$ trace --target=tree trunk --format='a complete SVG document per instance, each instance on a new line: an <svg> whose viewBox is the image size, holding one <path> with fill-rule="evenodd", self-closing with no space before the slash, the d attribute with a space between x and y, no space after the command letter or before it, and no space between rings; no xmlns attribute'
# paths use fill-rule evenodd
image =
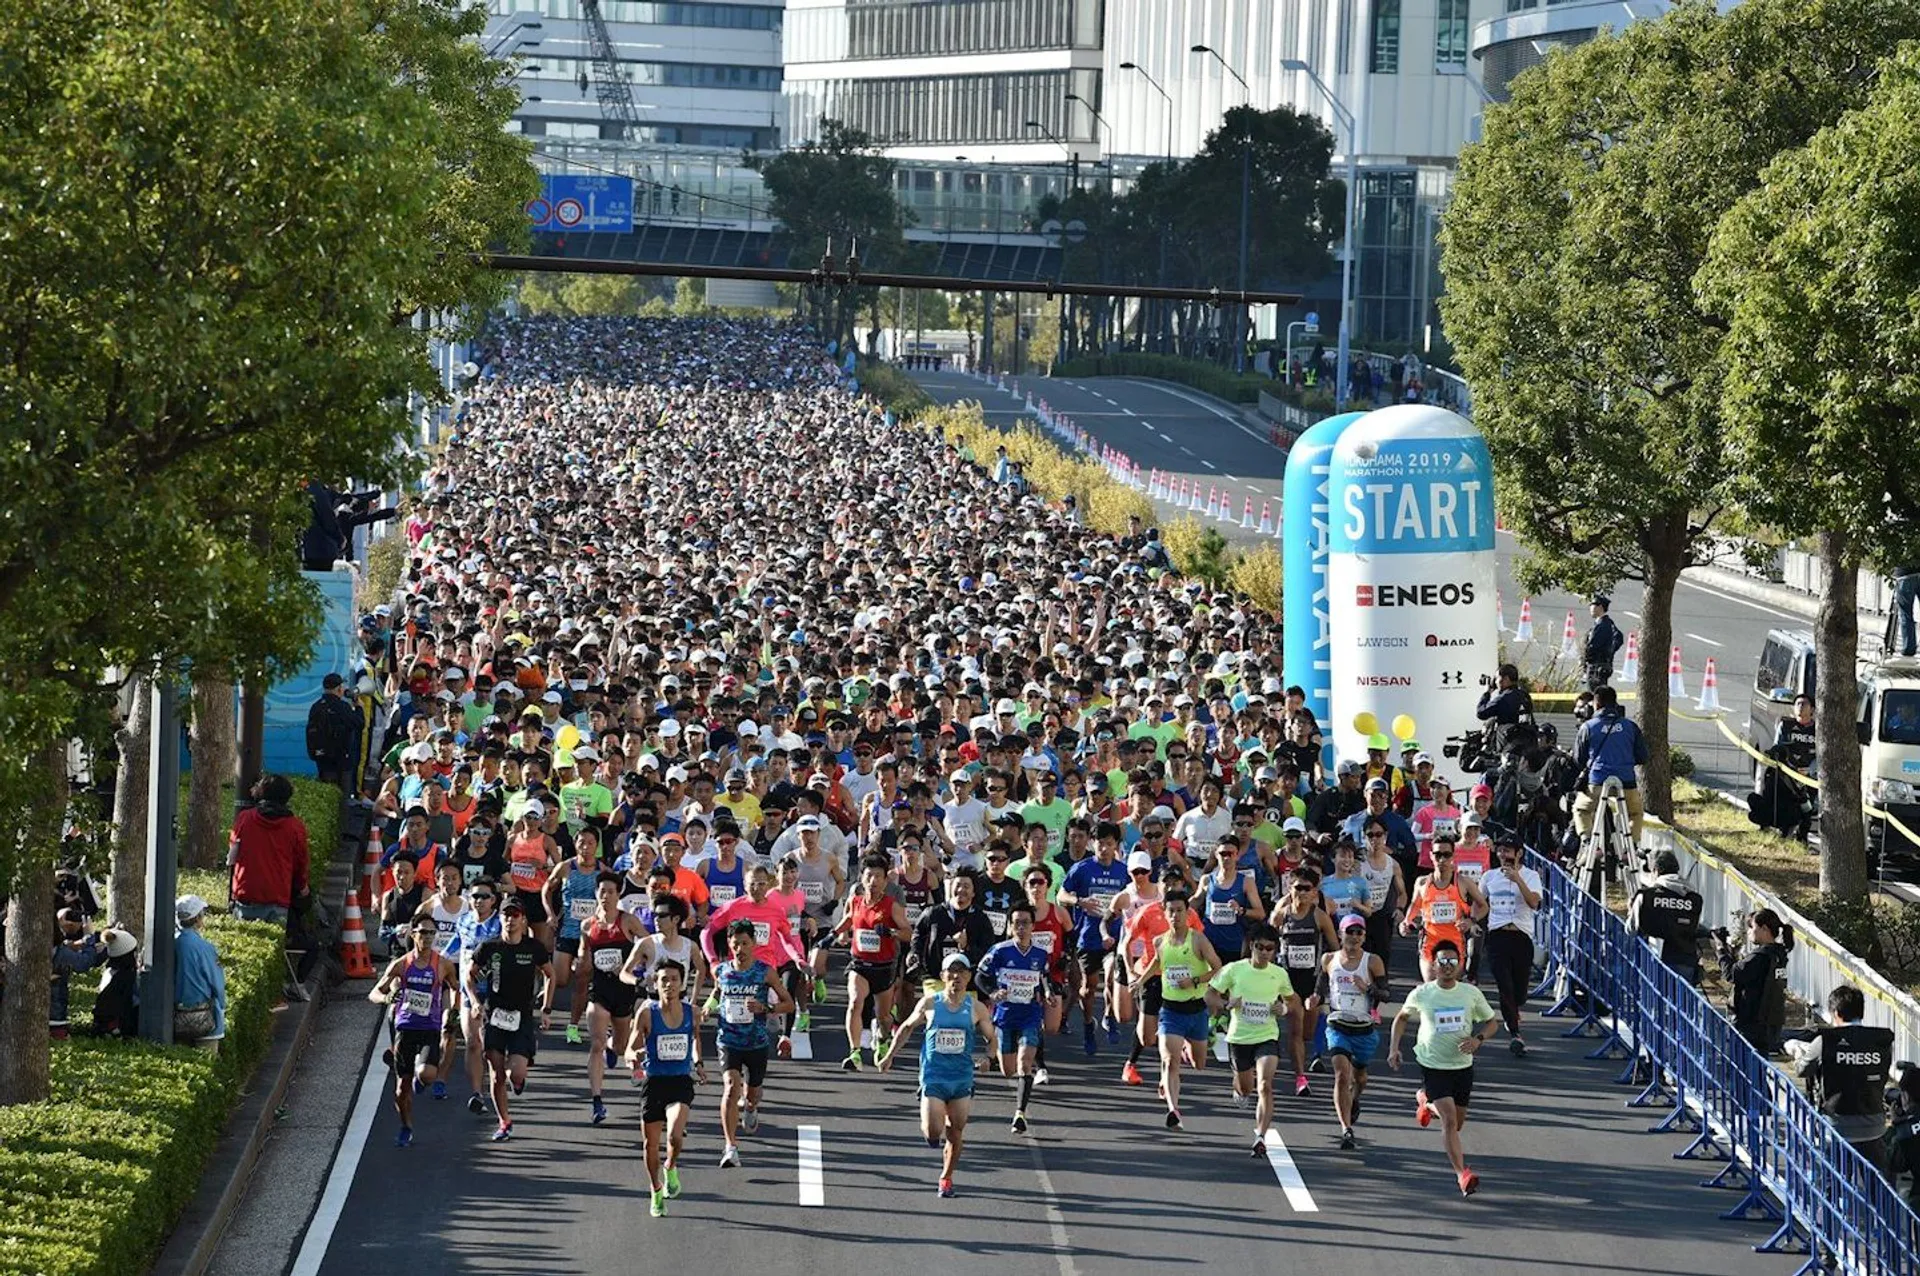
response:
<svg viewBox="0 0 1920 1276"><path fill-rule="evenodd" d="M1822 797L1820 812L1821 857L1820 889L1850 902L1866 899L1869 885L1861 794L1861 758L1856 729L1858 698L1854 674L1858 644L1857 587L1858 553L1843 532L1822 532L1818 548L1825 576L1816 621L1815 645L1818 674L1816 689L1816 747Z"/></svg>
<svg viewBox="0 0 1920 1276"><path fill-rule="evenodd" d="M1683 510L1679 516L1680 537L1663 534L1675 523L1672 516L1659 521L1646 553L1639 678L1639 713L1635 716L1647 743L1651 761L1645 766L1642 798L1647 811L1669 821L1673 813L1673 779L1669 731L1668 657L1672 642L1672 604L1685 555Z"/></svg>
<svg viewBox="0 0 1920 1276"><path fill-rule="evenodd" d="M46 1100L49 1092L50 1052L49 1030L51 958L55 927L51 905L56 860L68 786L66 741L46 746L37 763L43 774L41 796L24 815L25 830L6 914L5 965L6 996L0 1000L0 1107Z"/></svg>
<svg viewBox="0 0 1920 1276"><path fill-rule="evenodd" d="M119 760L113 814L114 827L112 860L108 890L108 914L115 924L137 935L143 934L145 917L152 684L145 676L132 680L130 709L118 736Z"/></svg>
<svg viewBox="0 0 1920 1276"><path fill-rule="evenodd" d="M234 782L236 757L234 682L222 671L202 671L193 678L190 741L191 769L185 862L194 868L217 869L225 862L231 811L222 799L222 786Z"/></svg>

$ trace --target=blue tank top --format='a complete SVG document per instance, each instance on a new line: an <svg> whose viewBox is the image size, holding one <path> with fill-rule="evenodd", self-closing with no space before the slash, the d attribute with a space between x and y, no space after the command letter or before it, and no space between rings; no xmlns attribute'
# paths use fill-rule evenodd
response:
<svg viewBox="0 0 1920 1276"><path fill-rule="evenodd" d="M720 1017L716 1035L722 1045L734 1050L752 1050L766 1047L770 1042L766 1027L766 1013L749 1013L745 1006L749 999L766 1000L765 985L771 968L763 961L756 960L744 969L737 969L730 959L715 968L716 994L720 1003Z"/></svg>
<svg viewBox="0 0 1920 1276"><path fill-rule="evenodd" d="M1332 906L1336 924L1345 914L1358 912L1358 901L1369 900L1370 888L1367 880L1357 872L1349 877L1329 876L1322 881L1322 892Z"/></svg>
<svg viewBox="0 0 1920 1276"><path fill-rule="evenodd" d="M935 998L930 1020L923 1034L921 1054L921 1084L966 1085L973 1083L976 1028L974 1020L973 993L966 994L958 1010L948 1009L945 993Z"/></svg>
<svg viewBox="0 0 1920 1276"><path fill-rule="evenodd" d="M401 986L395 1004L394 1027L402 1031L441 1031L443 1017L442 990L437 959L430 959L426 964L416 964L410 956L402 973Z"/></svg>
<svg viewBox="0 0 1920 1276"><path fill-rule="evenodd" d="M1233 906L1237 901L1243 909L1245 905L1245 878L1242 871L1237 871L1232 881L1223 887L1219 884L1216 872L1208 872L1202 908L1203 931L1211 944L1222 951L1238 953L1244 948L1244 930L1242 918L1235 912Z"/></svg>
<svg viewBox="0 0 1920 1276"><path fill-rule="evenodd" d="M579 937L583 921L594 913L596 906L596 887L600 870L584 871L575 866L570 868L561 890L561 922L558 936L571 939Z"/></svg>
<svg viewBox="0 0 1920 1276"><path fill-rule="evenodd" d="M718 867L718 856L704 863L702 871L709 893L709 909L716 910L745 893L744 878L746 867L746 861L736 854L734 867L730 870L723 870Z"/></svg>
<svg viewBox="0 0 1920 1276"><path fill-rule="evenodd" d="M647 1076L685 1076L693 1074L694 1019L691 1007L682 1003L682 1025L678 1028L670 1028L664 1022L659 1005L653 1002L648 1005L646 1072Z"/></svg>
<svg viewBox="0 0 1920 1276"><path fill-rule="evenodd" d="M1236 866L1245 871L1250 871L1254 873L1257 892L1263 900L1271 899L1274 885L1271 874L1262 860L1256 847L1250 845L1241 853Z"/></svg>

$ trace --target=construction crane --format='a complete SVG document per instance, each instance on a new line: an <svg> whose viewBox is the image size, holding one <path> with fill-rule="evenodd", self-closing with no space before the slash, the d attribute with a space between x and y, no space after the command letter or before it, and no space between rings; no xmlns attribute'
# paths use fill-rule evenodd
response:
<svg viewBox="0 0 1920 1276"><path fill-rule="evenodd" d="M632 95L630 83L622 71L598 0L583 0L582 7L589 27L591 59L593 67L593 86L603 119L614 124L619 138L629 140L639 140L641 121ZM583 71L580 86L583 93L587 87Z"/></svg>

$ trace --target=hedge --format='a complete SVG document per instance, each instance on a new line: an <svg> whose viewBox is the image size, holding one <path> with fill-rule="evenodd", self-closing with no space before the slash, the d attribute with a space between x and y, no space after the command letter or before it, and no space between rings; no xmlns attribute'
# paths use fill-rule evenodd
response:
<svg viewBox="0 0 1920 1276"><path fill-rule="evenodd" d="M295 789L290 809L305 822L309 840L309 879L317 892L324 883L342 834L341 810L342 796L338 787L309 778L289 777ZM213 907L224 909L228 904L228 873L224 869L209 871L182 870L182 894L188 891L190 877L192 892L203 895ZM184 842L190 788L188 780L183 779L180 788L177 832ZM231 785L222 787L221 800L224 809L232 809L234 790Z"/></svg>
<svg viewBox="0 0 1920 1276"><path fill-rule="evenodd" d="M53 1044L50 1101L0 1109L0 1273L12 1276L107 1276L145 1270L194 1192L241 1085L264 1056L270 1039L271 1015L286 977L279 927L211 915L205 925L226 970L229 1032L218 1057L188 1046L161 1047L142 1041L109 1041L78 1037Z"/></svg>

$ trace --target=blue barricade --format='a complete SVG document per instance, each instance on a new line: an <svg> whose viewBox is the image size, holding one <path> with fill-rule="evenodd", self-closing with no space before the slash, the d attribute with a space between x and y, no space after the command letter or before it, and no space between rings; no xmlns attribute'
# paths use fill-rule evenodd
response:
<svg viewBox="0 0 1920 1276"><path fill-rule="evenodd" d="M1793 1078L1758 1053L1696 988L1670 968L1601 901L1581 891L1560 867L1531 852L1528 860L1546 886L1535 932L1547 962L1545 977L1535 991L1557 997L1545 1016L1580 1016L1566 1035L1599 1038L1591 1057L1627 1060L1619 1081L1642 1086L1629 1106L1671 1109L1651 1130L1692 1133L1693 1140L1674 1157L1726 1163L1703 1187L1738 1189L1744 1195L1722 1218L1774 1220L1778 1228L1756 1251L1808 1253L1802 1272L1833 1271L1910 1276L1920 1272L1920 1218L1870 1161L1842 1138Z"/></svg>

